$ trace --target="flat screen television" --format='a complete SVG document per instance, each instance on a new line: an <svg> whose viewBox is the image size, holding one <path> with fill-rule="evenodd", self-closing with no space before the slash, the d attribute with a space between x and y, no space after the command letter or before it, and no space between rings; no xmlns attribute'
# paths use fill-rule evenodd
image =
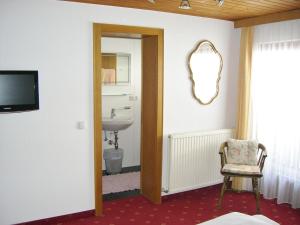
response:
<svg viewBox="0 0 300 225"><path fill-rule="evenodd" d="M14 112L18 111L39 110L39 101L38 78L38 71L8 71L0 70L0 112Z"/></svg>

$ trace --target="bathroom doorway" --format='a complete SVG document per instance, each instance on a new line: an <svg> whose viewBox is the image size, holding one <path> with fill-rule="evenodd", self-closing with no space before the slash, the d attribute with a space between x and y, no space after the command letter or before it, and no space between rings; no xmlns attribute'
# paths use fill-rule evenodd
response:
<svg viewBox="0 0 300 225"><path fill-rule="evenodd" d="M101 215L103 210L102 182L102 155L103 151L102 146L102 93L102 83L101 70L102 66L101 43L101 37L107 37L136 38L140 38L142 43L142 93L141 116L141 173L140 180L141 194L154 203L161 204L161 189L162 167L162 142L163 120L163 29L127 26L104 24L97 24L95 23L93 27L94 71L94 139L94 161L95 183L95 203L96 215Z"/></svg>
<svg viewBox="0 0 300 225"><path fill-rule="evenodd" d="M141 44L142 40L137 38L101 37L102 69L102 117L103 141L102 147L103 151L102 172L103 170L102 183L103 200L111 200L140 194L140 168L141 124L141 58Z"/></svg>

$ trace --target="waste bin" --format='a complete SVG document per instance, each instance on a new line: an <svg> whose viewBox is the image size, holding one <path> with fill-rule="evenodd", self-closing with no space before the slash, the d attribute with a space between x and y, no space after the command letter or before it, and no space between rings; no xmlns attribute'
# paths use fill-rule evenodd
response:
<svg viewBox="0 0 300 225"><path fill-rule="evenodd" d="M124 152L124 150L120 148L119 148L116 150L115 148L111 148L109 149L104 149L103 153L103 157L105 161L106 171L107 174L117 174L121 172L122 168L122 163Z"/></svg>

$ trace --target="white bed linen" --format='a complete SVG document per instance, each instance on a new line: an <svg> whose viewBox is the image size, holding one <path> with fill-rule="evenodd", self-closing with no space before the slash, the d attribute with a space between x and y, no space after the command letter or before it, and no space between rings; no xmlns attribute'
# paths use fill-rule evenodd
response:
<svg viewBox="0 0 300 225"><path fill-rule="evenodd" d="M270 219L269 218L262 215L254 215L253 217L257 218L268 223L274 225L272 224L276 225L280 225L278 223Z"/></svg>
<svg viewBox="0 0 300 225"><path fill-rule="evenodd" d="M262 215L256 216L251 216L244 214L236 212L232 212L232 213L227 214L199 224L200 225L280 225L274 221L269 219L266 217Z"/></svg>

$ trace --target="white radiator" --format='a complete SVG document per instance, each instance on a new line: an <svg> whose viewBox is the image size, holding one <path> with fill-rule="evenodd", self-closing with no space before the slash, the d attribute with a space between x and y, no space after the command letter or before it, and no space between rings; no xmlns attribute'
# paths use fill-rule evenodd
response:
<svg viewBox="0 0 300 225"><path fill-rule="evenodd" d="M234 136L234 130L230 129L224 129L215 131L207 132L176 134L169 135L169 150L168 154L169 162L169 176L167 177L168 183L165 192L174 193L195 189L220 183L224 180L220 173L220 157L218 153L221 143Z"/></svg>

